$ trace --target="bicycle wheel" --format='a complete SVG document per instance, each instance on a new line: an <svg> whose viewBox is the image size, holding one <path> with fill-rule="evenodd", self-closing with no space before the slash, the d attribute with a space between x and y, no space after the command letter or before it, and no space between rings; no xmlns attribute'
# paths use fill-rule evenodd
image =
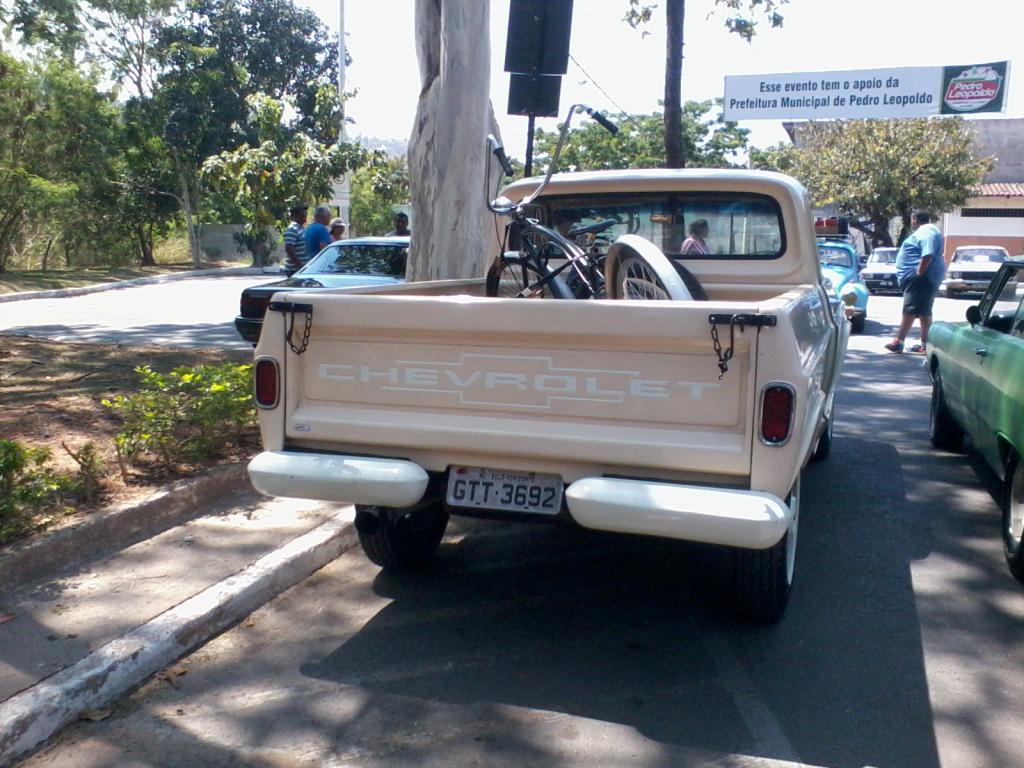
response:
<svg viewBox="0 0 1024 768"><path fill-rule="evenodd" d="M495 262L488 271L486 282L486 295L490 297L509 298L523 297L528 298L571 298L572 294L560 276L550 277L546 282L540 283L550 274L546 271L540 271L536 265L520 257L502 257Z"/></svg>
<svg viewBox="0 0 1024 768"><path fill-rule="evenodd" d="M624 235L616 240L608 251L605 266L605 285L608 299L657 300L692 300L693 296L669 259L651 242L637 235Z"/></svg>

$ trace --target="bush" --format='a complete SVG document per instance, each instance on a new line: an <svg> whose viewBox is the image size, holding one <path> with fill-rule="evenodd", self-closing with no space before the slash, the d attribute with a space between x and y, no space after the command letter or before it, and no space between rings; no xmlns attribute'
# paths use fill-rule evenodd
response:
<svg viewBox="0 0 1024 768"><path fill-rule="evenodd" d="M47 466L50 458L50 451L43 447L26 446L16 441L3 439L0 443L0 543L24 534L37 524L33 522L33 516L48 509L57 512L64 511L64 496L74 490L75 480Z"/></svg>
<svg viewBox="0 0 1024 768"><path fill-rule="evenodd" d="M127 474L126 462L142 464L156 460L168 472L173 472L177 463L198 462L223 454L231 447L241 445L247 431L255 426L255 409L251 383L252 365L226 364L176 368L167 374L157 373L146 365L135 368L140 377L139 391L128 395L118 395L102 402L121 416L124 423L114 442L123 475Z"/></svg>

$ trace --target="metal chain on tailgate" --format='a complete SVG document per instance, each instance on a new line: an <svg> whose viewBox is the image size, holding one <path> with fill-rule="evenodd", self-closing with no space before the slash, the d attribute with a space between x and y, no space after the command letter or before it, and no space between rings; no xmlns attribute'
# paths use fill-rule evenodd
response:
<svg viewBox="0 0 1024 768"><path fill-rule="evenodd" d="M287 342L291 350L297 355L301 355L308 347L309 337L311 329L312 319L312 309L311 307L304 312L305 318L302 339L300 344L296 345L293 340L293 336L295 321L295 309L293 307L288 331L286 337Z"/></svg>

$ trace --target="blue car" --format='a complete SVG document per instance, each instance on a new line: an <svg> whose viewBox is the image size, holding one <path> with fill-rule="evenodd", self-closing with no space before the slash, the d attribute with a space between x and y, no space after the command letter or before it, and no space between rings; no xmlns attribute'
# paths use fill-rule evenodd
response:
<svg viewBox="0 0 1024 768"><path fill-rule="evenodd" d="M818 247L820 265L826 287L831 289L844 306L846 315L851 323L851 330L854 334L863 332L865 326L869 293L860 276L858 254L853 244L838 240L819 240Z"/></svg>

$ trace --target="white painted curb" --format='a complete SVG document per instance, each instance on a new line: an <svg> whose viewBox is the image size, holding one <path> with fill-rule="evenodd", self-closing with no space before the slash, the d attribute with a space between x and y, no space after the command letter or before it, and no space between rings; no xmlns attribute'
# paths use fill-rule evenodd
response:
<svg viewBox="0 0 1024 768"><path fill-rule="evenodd" d="M38 746L64 726L76 720L84 709L101 707L247 615L277 595L317 571L356 543L353 526L339 515L263 557L245 569L101 647L81 661L0 703L0 765L7 765L14 759Z"/></svg>

